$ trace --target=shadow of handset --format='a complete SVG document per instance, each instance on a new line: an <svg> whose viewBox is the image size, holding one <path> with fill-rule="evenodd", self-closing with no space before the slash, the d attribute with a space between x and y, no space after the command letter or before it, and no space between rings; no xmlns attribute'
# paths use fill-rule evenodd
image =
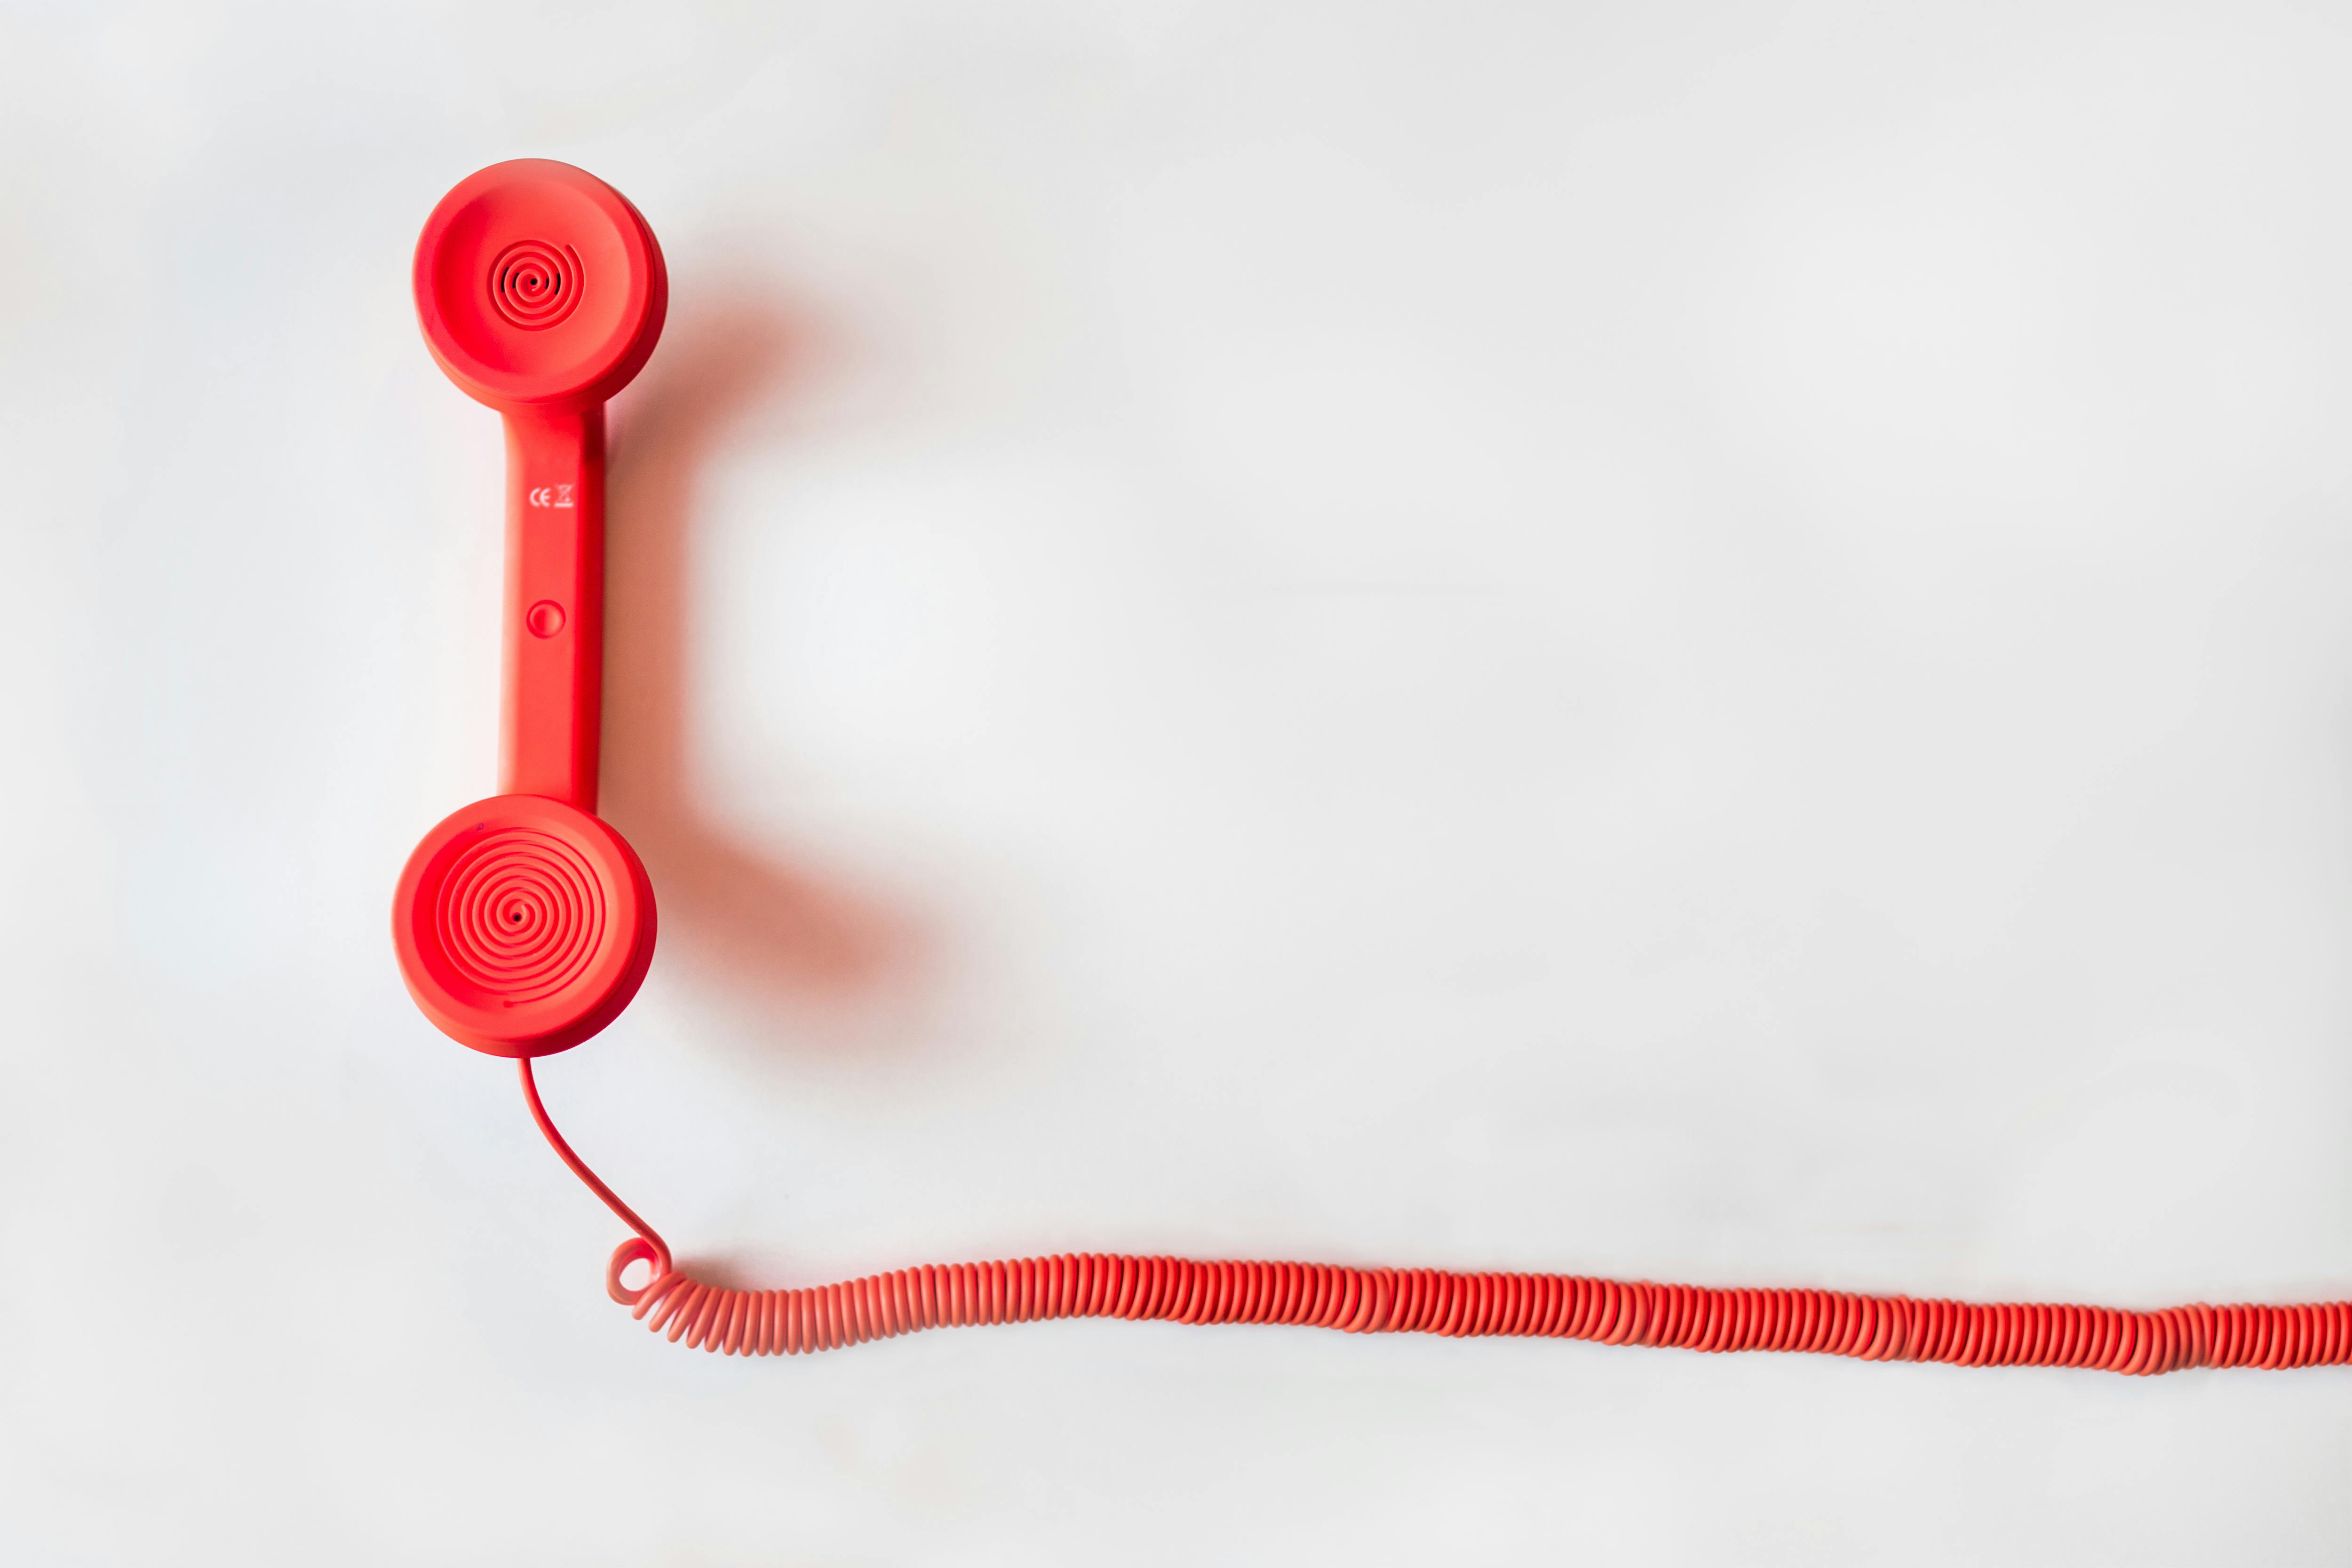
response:
<svg viewBox="0 0 2352 1568"><path fill-rule="evenodd" d="M609 482L603 809L637 848L661 896L664 952L748 1003L768 1040L789 1051L824 1051L838 1032L793 1027L811 1011L865 1005L904 988L925 946L916 922L831 873L744 841L710 815L695 796L689 712L692 582L700 482L712 455L759 411L787 396L811 369L818 332L756 287L700 286L681 291L660 352L617 413Z"/></svg>

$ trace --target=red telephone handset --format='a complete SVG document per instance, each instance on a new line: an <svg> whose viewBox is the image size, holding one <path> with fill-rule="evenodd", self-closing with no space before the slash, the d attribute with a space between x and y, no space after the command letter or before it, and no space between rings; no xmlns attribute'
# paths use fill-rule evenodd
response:
<svg viewBox="0 0 2352 1568"><path fill-rule="evenodd" d="M667 315L667 284L662 251L640 214L609 184L561 162L520 159L481 170L447 193L428 219L415 251L413 279L419 319L434 358L462 391L504 415L507 439L507 545L499 793L451 814L429 832L408 860L394 901L394 940L407 989L432 1023L464 1044L497 1056L531 1058L571 1048L609 1025L635 994L650 962L657 925L652 888L637 855L595 812L602 687L604 403L644 367Z"/></svg>

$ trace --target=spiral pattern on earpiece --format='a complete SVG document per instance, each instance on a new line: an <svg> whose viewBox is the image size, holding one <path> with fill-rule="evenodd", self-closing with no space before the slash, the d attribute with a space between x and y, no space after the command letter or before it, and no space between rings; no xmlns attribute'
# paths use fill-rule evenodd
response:
<svg viewBox="0 0 2352 1568"><path fill-rule="evenodd" d="M484 833L459 854L441 882L436 915L441 950L463 978L512 1006L552 996L585 973L600 948L607 915L604 894L593 867L578 850L550 833L524 828L502 828Z"/></svg>
<svg viewBox="0 0 2352 1568"><path fill-rule="evenodd" d="M493 264L488 283L491 298L500 315L510 324L529 330L552 327L572 314L581 297L583 281L579 258L572 247L527 239L505 247Z"/></svg>

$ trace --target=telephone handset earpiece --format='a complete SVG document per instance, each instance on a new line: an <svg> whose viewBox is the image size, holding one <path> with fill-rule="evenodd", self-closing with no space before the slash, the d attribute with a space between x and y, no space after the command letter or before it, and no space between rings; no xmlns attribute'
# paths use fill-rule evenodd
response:
<svg viewBox="0 0 2352 1568"><path fill-rule="evenodd" d="M415 253L414 289L420 323L435 360L461 390L504 416L509 460L499 793L454 813L429 831L407 862L394 900L394 941L408 991L433 1024L463 1043L493 1055L525 1059L562 1051L591 1037L615 1019L643 982L656 941L656 904L645 869L624 838L596 817L603 629L604 402L639 372L654 349L665 319L668 287L661 249L640 214L614 189L572 165L520 159L484 169L450 190L429 216Z"/></svg>

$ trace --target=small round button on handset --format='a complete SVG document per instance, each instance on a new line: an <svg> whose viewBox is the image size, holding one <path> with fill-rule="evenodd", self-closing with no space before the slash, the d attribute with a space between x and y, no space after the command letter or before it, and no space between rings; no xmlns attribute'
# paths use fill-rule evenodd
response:
<svg viewBox="0 0 2352 1568"><path fill-rule="evenodd" d="M595 812L601 702L604 402L643 369L659 337L668 300L666 267L654 234L626 198L584 171L551 160L519 160L488 167L458 183L433 210L417 245L412 281L421 327L433 357L462 391L502 414L508 434L506 614L499 793L452 814L431 831L410 857L394 894L394 940L407 989L431 1022L461 1043L497 1056L532 1058L570 1048L606 1027L635 996L653 955L656 924L654 893L638 856Z"/></svg>

